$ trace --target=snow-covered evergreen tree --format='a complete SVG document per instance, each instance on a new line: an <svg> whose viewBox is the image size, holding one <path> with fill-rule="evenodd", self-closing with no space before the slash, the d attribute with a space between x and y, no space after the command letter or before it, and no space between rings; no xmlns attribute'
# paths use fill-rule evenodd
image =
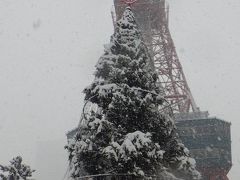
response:
<svg viewBox="0 0 240 180"><path fill-rule="evenodd" d="M14 158L10 161L10 165L8 166L6 166L0 165L0 180L26 180L30 177L32 177L32 173L36 171L34 170L32 170L29 166L22 163L22 157L18 156L19 157Z"/></svg>
<svg viewBox="0 0 240 180"><path fill-rule="evenodd" d="M71 167L71 176L74 178L88 174L92 175L110 173L114 174L121 173L132 174L138 176L146 177L150 175L160 175L164 171L170 171L185 179L199 179L199 174L195 169L194 160L189 157L189 153L182 143L178 142L175 132L175 125L171 118L167 115L160 113L159 109L163 105L163 100L156 73L150 67L151 60L146 47L143 42L132 12L128 6L125 11L121 19L116 24L115 32L111 38L110 44L105 49L105 53L99 60L96 67L95 80L91 85L84 90L86 100L98 105L98 112L92 112L90 117L86 120L86 125L79 128L79 131L72 143L67 146Z"/></svg>

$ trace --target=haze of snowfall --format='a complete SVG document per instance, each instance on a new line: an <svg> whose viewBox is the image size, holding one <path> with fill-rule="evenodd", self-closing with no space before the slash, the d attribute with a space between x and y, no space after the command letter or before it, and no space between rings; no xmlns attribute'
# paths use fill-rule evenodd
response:
<svg viewBox="0 0 240 180"><path fill-rule="evenodd" d="M98 112L91 112L85 124L80 126L75 138L72 139L66 147L69 153L70 169L70 175L73 180L85 175L110 174L128 174L148 180L150 176L162 176L163 173L174 174L175 177L188 180L200 179L200 174L195 168L195 160L189 157L189 153L183 144L179 143L175 130L176 129L173 121L170 116L159 111L164 101L161 95L161 90L156 73L151 69L149 64L150 60L147 49L143 41L132 11L130 7L127 7L121 19L116 23L115 32L112 36L109 45L105 48L105 52L100 58L96 66L95 79L93 83L88 87L84 89L85 96L85 100L98 105Z"/></svg>

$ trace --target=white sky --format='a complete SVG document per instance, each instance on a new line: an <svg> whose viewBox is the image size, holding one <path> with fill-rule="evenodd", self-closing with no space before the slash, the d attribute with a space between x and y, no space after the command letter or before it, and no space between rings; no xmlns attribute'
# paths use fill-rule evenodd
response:
<svg viewBox="0 0 240 180"><path fill-rule="evenodd" d="M65 133L77 125L80 116L83 103L83 96L82 91L93 79L94 66L103 51L103 44L108 43L113 30L110 14L112 0L20 0L0 0L0 164L5 164L14 156L21 154L26 162L38 170L38 180L58 180L63 177L66 165L64 160L67 155L62 148L66 142ZM239 22L240 16L240 0L180 0L169 0L170 6L170 29L189 84L196 101L201 110L208 110L210 114L232 122L233 160L234 165L230 174L230 180L238 180L240 164L240 134L238 130L240 126L239 117L240 97L239 72L240 64L239 58L240 46L240 26ZM54 166L49 162L56 160L59 165L60 174L47 177L47 170L42 166ZM52 158L41 158L45 155L52 154Z"/></svg>

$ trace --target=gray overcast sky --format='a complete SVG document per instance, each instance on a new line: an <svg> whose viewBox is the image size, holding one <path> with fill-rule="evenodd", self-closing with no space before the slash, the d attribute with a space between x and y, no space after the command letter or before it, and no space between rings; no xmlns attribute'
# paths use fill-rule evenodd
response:
<svg viewBox="0 0 240 180"><path fill-rule="evenodd" d="M66 142L65 133L77 125L80 116L83 103L83 96L82 91L93 79L94 66L103 51L103 45L108 42L113 30L110 12L112 5L112 0L20 0L0 0L0 130L0 162L5 164L14 156L19 154L23 156L26 162L38 170L37 176L39 180L58 180L63 177L66 165L65 159L67 155L62 148ZM240 164L240 134L239 130L240 90L239 80L240 74L240 63L239 59L240 45L240 26L239 22L240 16L240 0L169 0L170 8L170 28L177 50L191 89L197 103L201 110L208 110L210 114L232 122L233 160L234 165L230 174L230 180L238 180ZM51 161L56 162L60 167L55 167ZM52 173L51 178L47 176ZM45 154L49 158L44 158ZM59 172L55 176L54 172Z"/></svg>

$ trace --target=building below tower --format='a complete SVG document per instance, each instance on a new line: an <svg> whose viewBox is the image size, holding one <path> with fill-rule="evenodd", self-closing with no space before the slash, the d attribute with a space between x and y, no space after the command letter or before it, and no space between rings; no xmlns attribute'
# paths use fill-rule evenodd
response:
<svg viewBox="0 0 240 180"><path fill-rule="evenodd" d="M175 117L179 119L176 120L177 130L180 138L185 145L190 151L190 153L197 163L197 168L202 174L204 180L228 180L227 175L230 170L232 165L231 148L231 130L230 132L231 123L225 121L218 118L214 118L206 117L206 114L201 116L198 115L194 116L194 113L189 113L187 114L178 115Z"/></svg>

